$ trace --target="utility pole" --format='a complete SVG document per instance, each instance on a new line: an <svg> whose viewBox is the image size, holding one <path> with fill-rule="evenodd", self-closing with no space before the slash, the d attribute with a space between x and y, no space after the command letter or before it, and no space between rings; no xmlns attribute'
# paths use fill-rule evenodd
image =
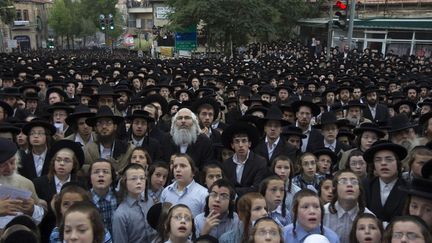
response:
<svg viewBox="0 0 432 243"><path fill-rule="evenodd" d="M351 4L349 4L350 8L349 19L348 38L348 45L350 51L352 48L352 38L353 34L354 20L355 16L356 0L351 0Z"/></svg>
<svg viewBox="0 0 432 243"><path fill-rule="evenodd" d="M332 1L328 1L329 3L329 13L328 30L327 47L327 56L326 54L327 61L330 60L330 56L331 54L330 52L332 40L333 22L333 3Z"/></svg>

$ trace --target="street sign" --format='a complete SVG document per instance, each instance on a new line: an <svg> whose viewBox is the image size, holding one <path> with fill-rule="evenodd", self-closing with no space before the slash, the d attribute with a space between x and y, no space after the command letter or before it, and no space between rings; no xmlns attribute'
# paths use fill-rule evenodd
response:
<svg viewBox="0 0 432 243"><path fill-rule="evenodd" d="M189 28L183 32L177 32L175 38L175 44L176 50L192 51L193 50L197 48L197 33L196 26Z"/></svg>

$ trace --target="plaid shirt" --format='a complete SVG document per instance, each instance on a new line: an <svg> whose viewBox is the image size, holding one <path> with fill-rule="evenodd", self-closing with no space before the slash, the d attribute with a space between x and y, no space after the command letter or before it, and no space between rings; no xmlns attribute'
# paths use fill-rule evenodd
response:
<svg viewBox="0 0 432 243"><path fill-rule="evenodd" d="M311 181L307 181L303 178L302 174L300 174L292 178L292 183L303 189L307 188L312 190L316 189L315 190L317 193L319 189L319 184L325 177L324 175L316 174L315 175L313 180Z"/></svg>
<svg viewBox="0 0 432 243"><path fill-rule="evenodd" d="M112 232L112 217L114 213L118 206L117 198L116 197L113 192L111 188L108 192L105 196L106 197L101 197L92 189L91 188L92 198L93 202L98 209L104 223L105 227L105 228L109 230L109 232Z"/></svg>

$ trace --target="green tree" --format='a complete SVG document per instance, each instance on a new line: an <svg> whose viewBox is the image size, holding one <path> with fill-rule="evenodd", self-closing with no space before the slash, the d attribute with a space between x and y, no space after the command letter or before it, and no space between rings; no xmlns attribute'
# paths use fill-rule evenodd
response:
<svg viewBox="0 0 432 243"><path fill-rule="evenodd" d="M63 44L63 37L66 37L68 40L71 30L72 22L72 18L71 13L67 6L64 0L56 0L54 3L49 15L48 22L49 26L51 26L55 32L57 36L61 38L62 42L62 46Z"/></svg>
<svg viewBox="0 0 432 243"><path fill-rule="evenodd" d="M15 8L13 4L13 0L0 0L0 19L3 23L8 24L10 24L14 19L16 12L15 13Z"/></svg>

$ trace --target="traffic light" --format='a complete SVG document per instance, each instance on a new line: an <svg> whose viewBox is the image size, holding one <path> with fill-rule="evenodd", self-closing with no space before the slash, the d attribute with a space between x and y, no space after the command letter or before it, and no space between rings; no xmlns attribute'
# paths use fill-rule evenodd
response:
<svg viewBox="0 0 432 243"><path fill-rule="evenodd" d="M109 14L108 17L108 25L110 30L114 30L115 26L114 25L114 16L111 14Z"/></svg>
<svg viewBox="0 0 432 243"><path fill-rule="evenodd" d="M338 19L338 20L334 22L334 25L338 26L339 28L344 29L346 28L347 20L347 4L345 1L339 0L335 2L335 15Z"/></svg>
<svg viewBox="0 0 432 243"><path fill-rule="evenodd" d="M99 24L102 31L105 31L106 27L105 17L102 13L99 17Z"/></svg>

